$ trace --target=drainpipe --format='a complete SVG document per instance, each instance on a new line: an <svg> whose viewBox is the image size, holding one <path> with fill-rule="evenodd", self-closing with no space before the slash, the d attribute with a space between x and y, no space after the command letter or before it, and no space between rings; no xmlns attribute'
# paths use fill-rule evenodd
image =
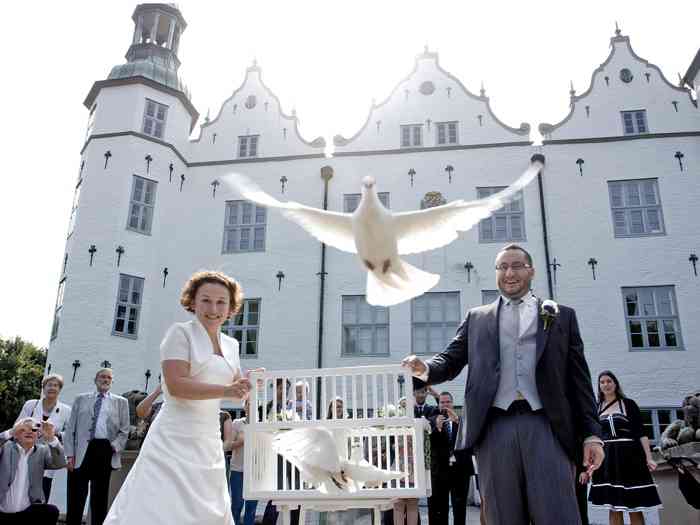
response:
<svg viewBox="0 0 700 525"><path fill-rule="evenodd" d="M326 262L326 247L325 243L321 243L321 266L320 270L317 274L320 278L319 303L318 336L317 357L316 368L320 369L323 368L323 348L324 326L325 292ZM324 183L323 211L328 209L328 191L329 183L334 173L332 166L325 166L321 168L321 177ZM317 414L322 414L321 410L325 410L325 407L321 407L321 378L317 378Z"/></svg>
<svg viewBox="0 0 700 525"><path fill-rule="evenodd" d="M542 176L544 168L537 174L541 216L543 236L545 259L547 274L548 290L550 299L554 298L552 278L550 259L548 234L543 187L543 180ZM545 156L539 153L533 155L531 158L531 162L538 161L545 165Z"/></svg>

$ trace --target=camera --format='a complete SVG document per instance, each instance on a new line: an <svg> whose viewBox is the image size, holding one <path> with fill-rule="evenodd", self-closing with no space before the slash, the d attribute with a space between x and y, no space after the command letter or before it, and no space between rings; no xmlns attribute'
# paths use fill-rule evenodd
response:
<svg viewBox="0 0 700 525"><path fill-rule="evenodd" d="M440 409L439 411L440 415L445 416L443 417L448 417L448 413L447 409Z"/></svg>

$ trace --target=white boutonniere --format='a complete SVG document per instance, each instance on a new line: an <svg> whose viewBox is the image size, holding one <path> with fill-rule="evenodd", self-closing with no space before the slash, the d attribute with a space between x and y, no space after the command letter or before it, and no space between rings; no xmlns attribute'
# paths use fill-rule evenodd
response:
<svg viewBox="0 0 700 525"><path fill-rule="evenodd" d="M544 330L546 331L550 326L554 320L558 317L559 313L559 307L557 303L551 299L547 299L542 302L540 309L540 316L543 320L544 324Z"/></svg>

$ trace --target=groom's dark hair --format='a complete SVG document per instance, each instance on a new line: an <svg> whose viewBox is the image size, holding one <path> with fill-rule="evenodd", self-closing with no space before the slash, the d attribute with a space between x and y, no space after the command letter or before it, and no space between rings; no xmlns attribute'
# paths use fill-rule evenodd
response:
<svg viewBox="0 0 700 525"><path fill-rule="evenodd" d="M528 263L533 267L533 261L532 257L528 251L521 246L514 243L512 243L505 246L499 251L497 255L503 252L511 250L518 250L524 253Z"/></svg>

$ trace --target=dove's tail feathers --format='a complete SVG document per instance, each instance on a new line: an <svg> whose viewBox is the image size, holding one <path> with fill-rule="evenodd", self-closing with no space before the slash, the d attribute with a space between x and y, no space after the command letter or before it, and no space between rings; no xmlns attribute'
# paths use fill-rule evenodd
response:
<svg viewBox="0 0 700 525"><path fill-rule="evenodd" d="M423 294L432 288L439 282L440 276L419 269L398 258L394 258L390 270L384 273L379 269L367 272L367 280L366 299L369 304L377 306L391 306L408 300Z"/></svg>

